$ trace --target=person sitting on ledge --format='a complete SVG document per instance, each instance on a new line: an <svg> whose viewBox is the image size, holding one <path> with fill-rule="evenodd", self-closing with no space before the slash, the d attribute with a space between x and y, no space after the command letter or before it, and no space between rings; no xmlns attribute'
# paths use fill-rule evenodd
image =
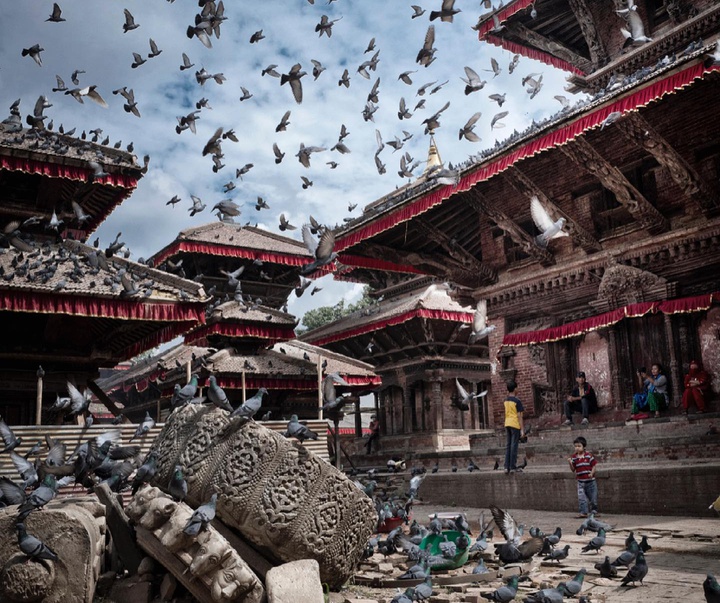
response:
<svg viewBox="0 0 720 603"><path fill-rule="evenodd" d="M709 375L703 369L701 364L695 360L691 360L689 367L689 371L684 378L684 385L685 389L682 398L682 405L685 413L687 416L690 403L694 403L697 408L697 414L701 414L705 412L705 396L708 391L710 383Z"/></svg>
<svg viewBox="0 0 720 603"><path fill-rule="evenodd" d="M585 372L581 371L577 373L576 382L577 383L571 394L569 394L564 402L564 414L566 418L564 425L573 425L572 412L581 412L583 417L581 424L585 425L589 423L589 414L597 411L597 400L595 392L591 385L587 383Z"/></svg>
<svg viewBox="0 0 720 603"><path fill-rule="evenodd" d="M660 416L660 410L668 408L667 393L667 379L660 364L656 363L651 366L651 373L647 374L644 367L637 371L644 391L647 391L647 405L656 418ZM634 399L631 411L631 417L639 413L638 401Z"/></svg>

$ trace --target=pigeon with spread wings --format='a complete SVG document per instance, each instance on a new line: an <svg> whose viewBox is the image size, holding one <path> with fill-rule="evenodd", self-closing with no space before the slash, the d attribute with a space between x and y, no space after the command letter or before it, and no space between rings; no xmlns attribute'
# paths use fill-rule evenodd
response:
<svg viewBox="0 0 720 603"><path fill-rule="evenodd" d="M335 236L334 232L328 229L323 230L318 241L313 237L309 224L302 225L302 232L303 240L307 248L314 257L314 261L302 266L300 273L304 275L310 274L319 268L334 262L338 255L333 251L335 242Z"/></svg>
<svg viewBox="0 0 720 603"><path fill-rule="evenodd" d="M545 248L550 240L556 238L570 235L562 230L566 222L565 218L561 218L554 222L549 214L535 195L531 200L531 214L535 224L542 233L535 237L536 243L541 247Z"/></svg>

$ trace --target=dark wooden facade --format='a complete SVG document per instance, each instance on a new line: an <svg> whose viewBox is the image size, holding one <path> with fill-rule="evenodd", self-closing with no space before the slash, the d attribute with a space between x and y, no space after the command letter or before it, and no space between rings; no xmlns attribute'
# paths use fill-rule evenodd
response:
<svg viewBox="0 0 720 603"><path fill-rule="evenodd" d="M598 391L602 409L627 409L636 386L634 368L660 362L665 366L675 403L682 392L682 378L691 358L702 358L720 392L720 311L711 295L720 291L720 195L720 122L714 117L720 85L720 68L708 61L720 27L717 3L683 1L681 10L653 28L654 42L623 49L618 30L622 23L610 3L562 0L532 2L539 14L536 21L529 16L531 3L517 0L500 9L506 29L494 33L479 26L481 37L500 36L516 44L540 43L531 28L567 47L566 62L576 61L575 86L595 92L588 102L562 111L460 167L458 186L439 186L424 178L368 206L363 216L337 231L341 263L349 267L344 276L381 286L410 279L413 269L458 284L454 297L468 306L481 299L488 300L490 322L498 327L487 339L491 358L499 363L491 379L492 423L501 422L505 379L515 378L530 415L556 422L577 370L584 370ZM553 219L565 218L567 235L541 247L534 240L539 233L530 214L530 198L537 197ZM520 335L584 321L589 327L551 338L537 337L530 346ZM599 327L593 320L615 310L629 317ZM659 303L633 319L632 304ZM390 271L382 269L384 257L406 267ZM646 20L652 2L637 1L638 10ZM389 359L378 357L376 367L381 374ZM679 301L703 295L704 303ZM701 39L694 49L683 51L699 35ZM609 11L608 21L596 11Z"/></svg>

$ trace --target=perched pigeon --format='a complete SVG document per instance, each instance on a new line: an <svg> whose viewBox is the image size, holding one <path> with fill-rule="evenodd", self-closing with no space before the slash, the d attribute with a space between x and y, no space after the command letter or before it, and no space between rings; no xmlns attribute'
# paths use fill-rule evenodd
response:
<svg viewBox="0 0 720 603"><path fill-rule="evenodd" d="M15 524L18 532L18 543L21 551L30 558L35 559L44 559L54 561L58 561L58 555L46 545L34 536L27 533L24 523L20 522Z"/></svg>
<svg viewBox="0 0 720 603"><path fill-rule="evenodd" d="M181 388L177 387L171 399L171 407L174 409L187 403L194 398L197 391L198 383L198 378L196 375L192 375L190 382Z"/></svg>
<svg viewBox="0 0 720 603"><path fill-rule="evenodd" d="M198 507L188 521L183 530L184 533L190 536L197 536L200 530L205 528L208 523L210 523L215 516L216 511L217 492L211 495L210 501Z"/></svg>
<svg viewBox="0 0 720 603"><path fill-rule="evenodd" d="M293 414L287 425L287 429L284 435L286 438L290 437L294 437L301 443L308 439L313 440L318 440L318 434L314 432L304 425L299 422L297 415Z"/></svg>
<svg viewBox="0 0 720 603"><path fill-rule="evenodd" d="M323 395L323 400L324 404L322 408L324 411L341 409L347 400L347 397L343 396L338 396L335 387L337 385L346 386L350 385L340 376L340 374L336 372L328 375L323 379L322 389Z"/></svg>
<svg viewBox="0 0 720 603"><path fill-rule="evenodd" d="M552 550L550 554L544 557L543 556L543 560L548 561L557 561L558 563L562 560L567 558L570 549L570 545L566 545L561 549L556 549Z"/></svg>
<svg viewBox="0 0 720 603"><path fill-rule="evenodd" d="M144 463L137 470L133 479L132 486L132 494L134 495L142 485L151 481L155 474L157 469L157 452L151 451L148 455Z"/></svg>
<svg viewBox="0 0 720 603"><path fill-rule="evenodd" d="M232 412L231 417L240 417L246 420L251 419L258 411L262 407L263 396L268 393L267 389L261 386L255 395L248 399Z"/></svg>
<svg viewBox="0 0 720 603"><path fill-rule="evenodd" d="M34 510L42 508L49 502L54 499L57 493L58 486L56 478L53 474L47 474L44 478L42 484L29 495L25 501L18 509L18 513L17 520L21 522Z"/></svg>
<svg viewBox="0 0 720 603"><path fill-rule="evenodd" d="M187 494L187 483L183 474L181 465L175 465L174 470L168 485L168 490L172 497L177 501L183 501Z"/></svg>
<svg viewBox="0 0 720 603"><path fill-rule="evenodd" d="M208 382L207 397L217 407L232 413L234 409L231 405L224 390L217 384L217 378L213 375L208 376Z"/></svg>

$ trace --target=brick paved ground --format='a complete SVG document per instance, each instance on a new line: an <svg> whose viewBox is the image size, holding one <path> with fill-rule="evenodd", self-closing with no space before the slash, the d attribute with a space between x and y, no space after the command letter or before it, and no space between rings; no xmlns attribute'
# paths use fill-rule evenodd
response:
<svg viewBox="0 0 720 603"><path fill-rule="evenodd" d="M530 575L534 584L523 583L516 599L521 602L524 594L537 589L537 585L544 581L553 587L582 567L589 569L582 593L589 597L590 601L611 603L660 602L704 603L702 583L708 572L720 578L720 521L711 510L704 517L665 517L641 515L602 515L601 519L615 526L615 530L608 534L604 552L613 559L622 551L627 534L632 529L639 541L639 535L647 535L652 548L646 556L649 568L644 587L621 587L619 578L611 581L600 578L593 565L604 559L603 555L581 554L581 549L594 534L578 537L575 532L581 522L573 513L521 510L511 511L516 520L528 526L537 526L549 533L559 525L563 532L562 542L571 546L567 560L561 565L534 562ZM474 601L479 592L493 590L502 584L499 579L485 584L460 587L437 588L431 603ZM332 593L331 602L336 603L358 600L388 603L397 591L393 589L376 589L358 586L351 586L339 593ZM413 511L418 520L427 522L428 515L433 512L465 512L474 530L477 526L481 509L431 506L418 504ZM657 496L662 496L662 484L651 484L657 491ZM400 571L386 572L389 577L398 575ZM626 575L622 568L618 571L620 577ZM384 561L381 555L376 555L375 560ZM471 561L467 568L471 568L475 565ZM486 519L491 517L486 509Z"/></svg>

